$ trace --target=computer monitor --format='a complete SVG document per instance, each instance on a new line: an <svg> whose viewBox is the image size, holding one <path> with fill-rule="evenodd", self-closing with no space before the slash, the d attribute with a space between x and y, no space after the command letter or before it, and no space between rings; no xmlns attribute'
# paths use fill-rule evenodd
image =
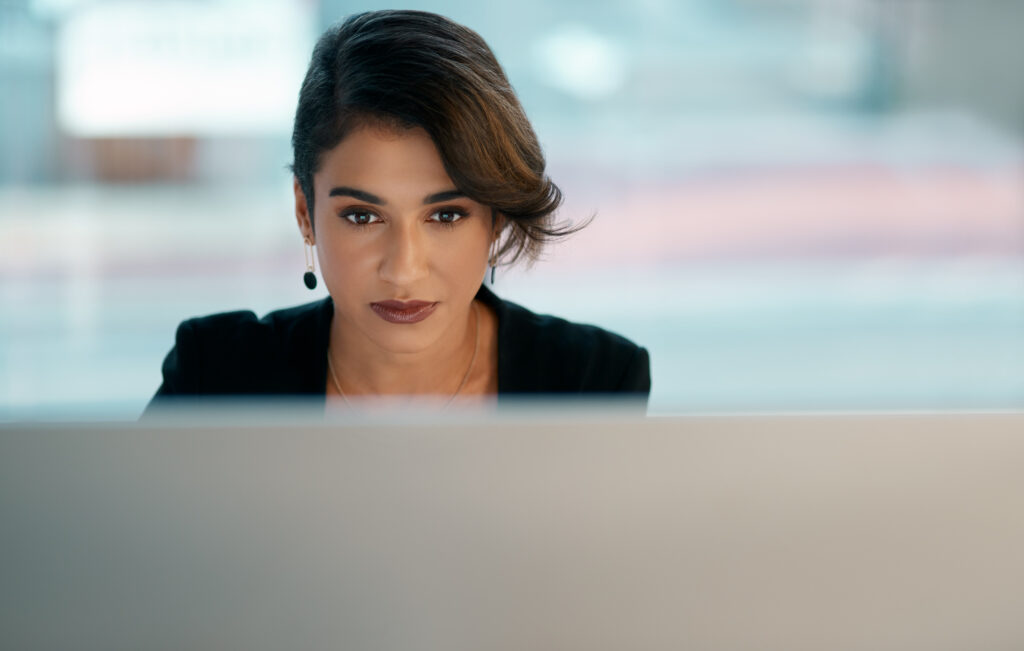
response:
<svg viewBox="0 0 1024 651"><path fill-rule="evenodd" d="M14 649L588 649L830 649L1009 649L1024 646L1021 606L1024 581L1024 414L837 414L702 416L646 419L596 408L553 410L539 411L321 419L225 414L131 424L7 424L0 431L0 647Z"/></svg>

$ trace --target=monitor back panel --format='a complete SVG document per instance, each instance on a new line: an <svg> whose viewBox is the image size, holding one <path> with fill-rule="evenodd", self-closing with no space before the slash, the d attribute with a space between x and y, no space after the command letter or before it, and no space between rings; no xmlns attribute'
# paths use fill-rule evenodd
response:
<svg viewBox="0 0 1024 651"><path fill-rule="evenodd" d="M590 418L474 419L410 423L217 425L7 426L0 435L0 648L37 649L685 649L997 649L1024 647L1024 416L1014 414L713 417L639 420Z"/></svg>

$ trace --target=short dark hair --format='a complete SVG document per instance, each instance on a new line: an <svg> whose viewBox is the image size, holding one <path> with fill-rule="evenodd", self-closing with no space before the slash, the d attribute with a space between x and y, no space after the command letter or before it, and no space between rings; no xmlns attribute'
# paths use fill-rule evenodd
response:
<svg viewBox="0 0 1024 651"><path fill-rule="evenodd" d="M421 126L432 138L447 172L461 192L506 218L505 234L497 256L509 263L522 257L536 259L544 243L579 229L553 224L553 214L562 202L562 192L545 173L545 159L532 127L499 62L484 40L474 31L443 16L427 12L406 10L386 10L358 13L329 28L318 40L300 91L292 138L293 171L313 213L313 180L323 153L335 147L345 136L361 126L377 126L397 131Z"/></svg>

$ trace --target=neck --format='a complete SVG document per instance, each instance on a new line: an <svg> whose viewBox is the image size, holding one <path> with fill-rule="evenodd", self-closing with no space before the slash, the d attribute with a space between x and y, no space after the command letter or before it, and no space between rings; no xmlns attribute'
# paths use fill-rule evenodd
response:
<svg viewBox="0 0 1024 651"><path fill-rule="evenodd" d="M479 317L476 305L471 305L464 319L458 320L463 326L452 336L444 336L434 345L416 352L398 353L384 349L365 337L360 337L358 332L336 313L331 325L330 343L328 351L340 389L347 396L374 395L428 395L451 396L459 390L474 359L478 342ZM333 380L328 372L328 383Z"/></svg>

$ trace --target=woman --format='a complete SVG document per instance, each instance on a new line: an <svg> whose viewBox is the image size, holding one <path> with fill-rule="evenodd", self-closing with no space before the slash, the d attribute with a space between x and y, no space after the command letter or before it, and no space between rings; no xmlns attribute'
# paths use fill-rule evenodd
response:
<svg viewBox="0 0 1024 651"><path fill-rule="evenodd" d="M605 330L536 314L498 298L481 283L488 268L537 255L543 243L572 231L551 224L562 193L545 175L545 161L535 135L498 61L478 34L443 17L419 11L377 11L355 15L327 31L317 43L300 93L293 131L295 212L306 249L306 285L316 287L315 259L329 298L257 318L252 312L234 312L187 320L178 327L175 345L163 364L164 380L153 401L174 395L309 395L333 397L343 405L352 396L425 395L443 399L517 394L624 393L646 398L650 388L648 351Z"/></svg>

